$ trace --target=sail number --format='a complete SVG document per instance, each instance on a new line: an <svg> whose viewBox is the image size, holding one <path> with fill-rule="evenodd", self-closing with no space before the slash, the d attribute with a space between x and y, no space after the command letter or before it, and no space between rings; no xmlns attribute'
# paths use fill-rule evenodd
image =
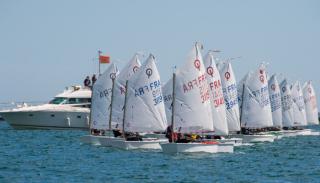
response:
<svg viewBox="0 0 320 183"><path fill-rule="evenodd" d="M100 97L100 98L107 97L111 96L112 90L111 88L108 88L104 90L99 93Z"/></svg>
<svg viewBox="0 0 320 183"><path fill-rule="evenodd" d="M226 108L227 110L231 109L238 104L237 88L236 84L232 84L230 85L225 88L223 88L224 100L225 100Z"/></svg>
<svg viewBox="0 0 320 183"><path fill-rule="evenodd" d="M160 80L159 80L152 82L146 85L139 87L135 89L135 97L143 97L145 95L150 96L150 92L151 94L153 99L154 105L158 105L159 103L163 102L163 99L161 89L161 85Z"/></svg>

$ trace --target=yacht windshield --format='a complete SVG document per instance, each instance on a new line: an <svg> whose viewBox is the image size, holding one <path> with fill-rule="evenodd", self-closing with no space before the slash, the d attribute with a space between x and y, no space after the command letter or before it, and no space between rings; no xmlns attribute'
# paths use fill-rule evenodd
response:
<svg viewBox="0 0 320 183"><path fill-rule="evenodd" d="M89 98L67 98L61 97L57 97L55 98L48 103L53 104L71 104L75 106L78 105L83 105L83 104L87 105L91 103L91 99Z"/></svg>
<svg viewBox="0 0 320 183"><path fill-rule="evenodd" d="M91 101L91 99L89 98L69 98L67 102L67 104L77 104L90 103Z"/></svg>
<svg viewBox="0 0 320 183"><path fill-rule="evenodd" d="M66 102L67 98L59 97L57 97L55 98L48 103L52 104L62 104Z"/></svg>

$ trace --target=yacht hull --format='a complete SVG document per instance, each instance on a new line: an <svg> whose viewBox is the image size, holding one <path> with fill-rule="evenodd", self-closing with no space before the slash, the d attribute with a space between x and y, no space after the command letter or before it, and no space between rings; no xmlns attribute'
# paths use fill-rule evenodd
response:
<svg viewBox="0 0 320 183"><path fill-rule="evenodd" d="M54 111L53 112L47 111L33 111L27 112L29 111L6 112L1 113L1 115L5 120L7 122L14 128L19 129L31 128L52 129L63 129L67 128L88 129L89 127L89 109L88 112L70 112L62 111L64 112Z"/></svg>

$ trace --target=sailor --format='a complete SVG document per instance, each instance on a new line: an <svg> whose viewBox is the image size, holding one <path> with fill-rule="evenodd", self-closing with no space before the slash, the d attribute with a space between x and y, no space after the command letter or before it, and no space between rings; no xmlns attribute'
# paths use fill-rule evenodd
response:
<svg viewBox="0 0 320 183"><path fill-rule="evenodd" d="M169 142L172 142L177 140L177 134L172 132L172 125L171 125L167 127L166 132L166 138L170 139L169 140Z"/></svg>
<svg viewBox="0 0 320 183"><path fill-rule="evenodd" d="M86 87L90 87L90 83L91 83L89 76L88 75L84 81L84 86Z"/></svg>
<svg viewBox="0 0 320 183"><path fill-rule="evenodd" d="M142 141L142 137L138 134L140 133L135 132L137 133L131 132L125 132L125 136L127 141Z"/></svg>
<svg viewBox="0 0 320 183"><path fill-rule="evenodd" d="M95 74L94 73L91 79L92 81L92 86L93 86L97 79Z"/></svg>
<svg viewBox="0 0 320 183"><path fill-rule="evenodd" d="M122 136L122 131L121 133L120 129L114 129L112 130L115 138L116 137Z"/></svg>

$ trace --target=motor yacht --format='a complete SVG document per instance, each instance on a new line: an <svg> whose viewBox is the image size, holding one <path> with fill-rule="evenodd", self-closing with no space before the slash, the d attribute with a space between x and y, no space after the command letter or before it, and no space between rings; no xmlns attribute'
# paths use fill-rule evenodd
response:
<svg viewBox="0 0 320 183"><path fill-rule="evenodd" d="M68 128L89 129L89 123L91 100L91 89L87 87L77 86L72 86L66 88L63 92L54 97L49 103L40 105L30 106L25 103L12 109L0 111L0 115L14 128L18 129L31 128L43 128L45 129Z"/></svg>

